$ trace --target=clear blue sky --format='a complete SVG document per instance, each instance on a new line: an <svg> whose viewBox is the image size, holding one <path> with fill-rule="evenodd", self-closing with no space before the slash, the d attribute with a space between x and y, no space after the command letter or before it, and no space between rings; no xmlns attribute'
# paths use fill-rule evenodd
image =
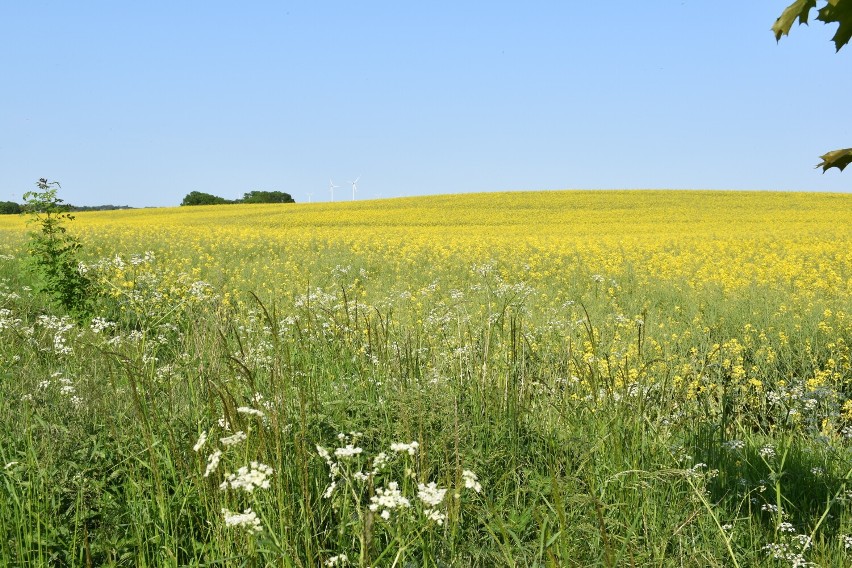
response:
<svg viewBox="0 0 852 568"><path fill-rule="evenodd" d="M852 100L852 45L836 54L830 39L835 27L814 22L776 43L769 28L790 0L474 2L319 2L54 2L10 0L0 3L0 200L19 200L41 176L62 182L64 200L78 205L175 206L192 189L235 199L251 189L287 191L299 201L329 201L329 178L339 185L336 200L351 199L349 181L360 175L358 198L483 191L557 189L636 188L852 191L852 173L813 169L824 151L852 146L852 120L845 108L833 114L822 105Z"/></svg>

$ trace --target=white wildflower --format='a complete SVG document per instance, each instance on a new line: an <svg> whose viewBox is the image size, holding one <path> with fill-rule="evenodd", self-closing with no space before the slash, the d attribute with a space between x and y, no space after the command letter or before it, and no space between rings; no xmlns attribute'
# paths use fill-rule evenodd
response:
<svg viewBox="0 0 852 568"><path fill-rule="evenodd" d="M469 470L464 470L462 473L462 478L467 489L473 489L477 493L481 493L482 487L478 480L477 475L473 472Z"/></svg>
<svg viewBox="0 0 852 568"><path fill-rule="evenodd" d="M406 452L412 456L416 453L419 447L419 443L417 441L413 441L409 444L401 443L395 443L391 444L391 450L395 452L400 453Z"/></svg>
<svg viewBox="0 0 852 568"><path fill-rule="evenodd" d="M349 563L349 559L348 559L347 555L342 553L338 555L331 557L324 562L324 565L330 567L338 566L342 566Z"/></svg>
<svg viewBox="0 0 852 568"><path fill-rule="evenodd" d="M237 431L232 435L228 437L220 438L220 441L225 447L237 444L247 439L247 435L242 431Z"/></svg>
<svg viewBox="0 0 852 568"><path fill-rule="evenodd" d="M253 408L247 407L237 407L237 412L241 414L256 416L260 418L264 418L264 413L261 411Z"/></svg>
<svg viewBox="0 0 852 568"><path fill-rule="evenodd" d="M382 509L380 516L387 521L390 517L390 511L400 508L406 508L410 507L410 503L408 499L402 495L397 482L390 482L386 488L376 488L376 495L371 497L371 502L368 507L371 511L375 512L380 509Z"/></svg>
<svg viewBox="0 0 852 568"><path fill-rule="evenodd" d="M242 513L234 513L224 508L223 507L222 512L224 516L226 526L230 526L244 529L251 533L258 533L262 531L262 526L260 520L255 513L249 508Z"/></svg>
<svg viewBox="0 0 852 568"><path fill-rule="evenodd" d="M331 457L328 451L323 447L317 444L316 446L315 446L319 456L325 460L327 462L331 461Z"/></svg>
<svg viewBox="0 0 852 568"><path fill-rule="evenodd" d="M766 445L761 448L758 452L761 457L766 460L772 459L776 456L776 452L775 448L771 445Z"/></svg>
<svg viewBox="0 0 852 568"><path fill-rule="evenodd" d="M204 446L207 440L207 431L203 431L199 437L197 442L196 443L193 447L193 451L197 452Z"/></svg>
<svg viewBox="0 0 852 568"><path fill-rule="evenodd" d="M344 447L337 448L334 453L336 457L342 458L346 458L354 456L359 454L363 452L363 448L357 447L351 444L349 444Z"/></svg>
<svg viewBox="0 0 852 568"><path fill-rule="evenodd" d="M436 509L425 509L423 512L427 519L435 522L439 525L443 525L443 523L446 518L446 514Z"/></svg>
<svg viewBox="0 0 852 568"><path fill-rule="evenodd" d="M336 481L332 481L326 489L324 493L323 494L323 498L327 499L331 497L335 489L336 489L337 483Z"/></svg>
<svg viewBox="0 0 852 568"><path fill-rule="evenodd" d="M207 477L216 470L219 464L222 453L220 450L216 450L215 452L208 457L206 470L203 477Z"/></svg>
<svg viewBox="0 0 852 568"><path fill-rule="evenodd" d="M112 327L115 327L116 324L105 319L101 317L96 317L91 320L90 327L93 333L98 334Z"/></svg>
<svg viewBox="0 0 852 568"><path fill-rule="evenodd" d="M388 455L384 452L381 452L373 458L373 468L371 474L376 475L382 470L387 463L389 459Z"/></svg>
<svg viewBox="0 0 852 568"><path fill-rule="evenodd" d="M226 474L225 479L220 485L220 489L225 490L229 486L233 489L241 489L247 493L251 493L257 488L267 489L271 486L269 477L273 474L273 470L270 466L254 461L248 467L244 466L239 469L236 474Z"/></svg>
<svg viewBox="0 0 852 568"><path fill-rule="evenodd" d="M426 504L434 508L441 504L443 502L447 489L439 489L435 482L431 482L427 485L423 484L418 484L418 498Z"/></svg>

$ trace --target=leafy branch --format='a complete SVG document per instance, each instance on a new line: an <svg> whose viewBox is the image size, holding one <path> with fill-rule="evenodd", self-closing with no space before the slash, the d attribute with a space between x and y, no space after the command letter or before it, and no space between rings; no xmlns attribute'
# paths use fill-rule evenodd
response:
<svg viewBox="0 0 852 568"><path fill-rule="evenodd" d="M837 23L839 27L832 39L838 51L852 39L852 0L826 0L825 5L818 10L817 20L826 24ZM796 0L785 9L771 28L778 42L783 35L787 35L797 19L800 24L807 24L811 10L817 7L817 0ZM846 148L831 151L821 156L822 162L815 167L822 168L824 172L833 167L837 167L841 171L852 162L852 148Z"/></svg>

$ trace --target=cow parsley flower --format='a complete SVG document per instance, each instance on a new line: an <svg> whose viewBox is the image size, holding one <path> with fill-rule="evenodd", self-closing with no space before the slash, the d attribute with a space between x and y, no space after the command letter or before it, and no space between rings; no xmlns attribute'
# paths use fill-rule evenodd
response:
<svg viewBox="0 0 852 568"><path fill-rule="evenodd" d="M401 443L395 443L391 444L391 450L395 452L400 453L406 452L412 456L416 453L419 447L419 443L417 441L413 441L409 444Z"/></svg>
<svg viewBox="0 0 852 568"><path fill-rule="evenodd" d="M334 453L336 457L343 458L348 458L359 454L363 452L363 448L357 447L351 444L349 444L344 447L337 448Z"/></svg>
<svg viewBox="0 0 852 568"><path fill-rule="evenodd" d="M197 452L204 446L207 440L207 431L203 431L199 437L197 442L196 443L193 447L193 451Z"/></svg>
<svg viewBox="0 0 852 568"><path fill-rule="evenodd" d="M229 446L237 444L247 439L247 435L242 431L237 431L233 435L219 439L223 446Z"/></svg>
<svg viewBox="0 0 852 568"><path fill-rule="evenodd" d="M382 508L380 515L383 519L388 520L392 510L411 507L408 499L402 495L397 482L390 482L386 488L376 488L376 495L372 496L369 506L370 511L375 512Z"/></svg>
<svg viewBox="0 0 852 568"><path fill-rule="evenodd" d="M349 563L349 559L345 553L344 553L328 558L324 563L325 566L331 567L338 566L342 566Z"/></svg>
<svg viewBox="0 0 852 568"><path fill-rule="evenodd" d="M257 488L266 489L270 487L270 477L274 470L269 466L256 461L252 461L249 467L244 466L239 469L236 474L230 473L225 475L225 480L220 485L220 489L225 490L229 486L233 489L241 489L247 493L251 493Z"/></svg>
<svg viewBox="0 0 852 568"><path fill-rule="evenodd" d="M423 512L425 517L429 520L433 521L439 525L442 525L446 518L446 514L439 510L435 509L425 509Z"/></svg>
<svg viewBox="0 0 852 568"><path fill-rule="evenodd" d="M481 493L482 487L478 480L477 475L473 472L469 470L464 470L462 473L462 478L467 489L473 489L477 493Z"/></svg>
<svg viewBox="0 0 852 568"><path fill-rule="evenodd" d="M442 503L446 494L447 490L438 488L435 482L430 482L428 485L424 484L418 484L418 498L424 503L432 508L436 507Z"/></svg>
<svg viewBox="0 0 852 568"><path fill-rule="evenodd" d="M242 513L234 513L223 507L222 512L224 516L226 526L230 526L244 529L250 533L256 534L262 531L262 525L256 513L249 508Z"/></svg>
<svg viewBox="0 0 852 568"><path fill-rule="evenodd" d="M207 477L216 470L219 464L222 453L220 450L216 450L215 452L208 457L207 466L203 477Z"/></svg>
<svg viewBox="0 0 852 568"><path fill-rule="evenodd" d="M238 407L237 412L241 414L256 416L260 418L264 418L264 414L262 411L249 407Z"/></svg>

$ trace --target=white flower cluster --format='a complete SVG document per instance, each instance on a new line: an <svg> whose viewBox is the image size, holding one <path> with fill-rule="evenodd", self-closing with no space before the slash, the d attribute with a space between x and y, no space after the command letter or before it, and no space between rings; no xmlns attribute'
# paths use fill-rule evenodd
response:
<svg viewBox="0 0 852 568"><path fill-rule="evenodd" d="M334 455L339 458L349 458L362 453L363 449L352 444L347 444L346 446L335 449Z"/></svg>
<svg viewBox="0 0 852 568"><path fill-rule="evenodd" d="M766 445L761 448L758 452L760 456L764 459L768 460L774 458L776 455L776 451L773 445Z"/></svg>
<svg viewBox="0 0 852 568"><path fill-rule="evenodd" d="M250 533L256 534L262 531L262 525L256 513L249 508L242 513L234 513L223 507L222 511L226 526L242 528Z"/></svg>
<svg viewBox="0 0 852 568"><path fill-rule="evenodd" d="M221 457L222 453L220 450L216 450L208 457L206 470L203 477L207 477L216 470L219 464Z"/></svg>
<svg viewBox="0 0 852 568"><path fill-rule="evenodd" d="M116 327L116 324L101 317L96 317L92 319L90 324L90 328L94 334L99 334L110 328Z"/></svg>
<svg viewBox="0 0 852 568"><path fill-rule="evenodd" d="M330 567L338 566L342 566L348 564L349 560L346 554L343 553L329 558L324 562L324 565Z"/></svg>
<svg viewBox="0 0 852 568"><path fill-rule="evenodd" d="M731 440L724 442L723 447L729 451L737 451L742 450L745 446L745 442L741 440Z"/></svg>
<svg viewBox="0 0 852 568"><path fill-rule="evenodd" d="M247 493L251 493L257 488L268 489L270 486L270 477L274 470L269 466L256 461L252 461L250 467L244 466L239 469L236 474L230 473L225 475L225 480L220 485L220 489L225 490L229 487L233 489L241 489Z"/></svg>
<svg viewBox="0 0 852 568"><path fill-rule="evenodd" d="M428 485L424 484L418 484L418 498L426 504L432 507L436 507L443 502L447 489L442 489L438 488L435 482L430 482Z"/></svg>
<svg viewBox="0 0 852 568"><path fill-rule="evenodd" d="M319 456L324 459L329 467L329 474L330 482L323 494L323 498L329 498L332 496L337 484L336 479L339 473L339 466L331 457L330 453L323 447L317 444L316 448Z"/></svg>
<svg viewBox="0 0 852 568"><path fill-rule="evenodd" d="M265 417L262 411L249 407L237 407L237 412L241 414L255 416L261 418Z"/></svg>
<svg viewBox="0 0 852 568"><path fill-rule="evenodd" d="M422 484L418 484L418 498L429 507L424 509L423 513L426 518L441 526L446 518L446 514L437 508L442 503L447 492L447 489L438 488L435 482L431 482L426 485Z"/></svg>
<svg viewBox="0 0 852 568"><path fill-rule="evenodd" d="M803 568L815 566L813 563L807 561L801 553L791 550L788 544L780 543L773 543L764 546L763 550L774 559L779 560L786 561L790 563L791 568Z"/></svg>
<svg viewBox="0 0 852 568"><path fill-rule="evenodd" d="M13 313L11 310L3 308L4 309L0 309L0 330L7 329L13 329L21 325L22 319L13 317Z"/></svg>
<svg viewBox="0 0 852 568"><path fill-rule="evenodd" d="M207 440L207 431L203 431L199 437L198 441L196 443L193 447L193 451L198 452L205 444Z"/></svg>
<svg viewBox="0 0 852 568"><path fill-rule="evenodd" d="M390 482L385 489L381 487L376 488L376 495L372 496L370 502L369 506L370 511L375 512L382 508L380 516L387 521L390 518L392 510L406 508L410 507L410 501L402 495L397 482Z"/></svg>
<svg viewBox="0 0 852 568"><path fill-rule="evenodd" d="M247 435L242 431L236 431L233 435L226 437L220 438L220 443L224 446L229 446L238 444L247 439Z"/></svg>
<svg viewBox="0 0 852 568"><path fill-rule="evenodd" d="M384 469L400 455L416 456L421 446L418 441L406 443L397 442L390 445L390 452L380 452L371 459L364 456L364 450L353 443L362 435L355 431L348 434L339 434L338 439L342 445L334 450L327 449L320 445L316 445L317 453L329 467L329 484L323 494L324 498L345 499L347 495L369 491L368 510L386 521L406 510L415 510L428 521L443 525L447 518L445 503L448 489L439 487L436 482L416 483L417 492L413 495L405 495L399 482L389 480L381 482L377 481ZM465 487L479 493L483 489L476 474L469 470L463 470L460 481ZM418 476L410 464L406 464L404 476L417 482ZM337 492L337 487L345 485L345 490ZM461 497L457 491L455 498Z"/></svg>
<svg viewBox="0 0 852 568"><path fill-rule="evenodd" d="M462 478L467 489L473 489L477 493L481 493L482 487L478 480L477 475L473 472L469 470L464 470L462 473Z"/></svg>
<svg viewBox="0 0 852 568"><path fill-rule="evenodd" d="M446 514L441 511L437 509L425 509L423 512L424 516L429 520L434 522L439 525L443 525L443 523L446 519Z"/></svg>
<svg viewBox="0 0 852 568"><path fill-rule="evenodd" d="M391 449L393 452L400 453L406 452L412 456L418 451L419 447L419 443L417 441L413 441L407 444L403 443L391 443Z"/></svg>

